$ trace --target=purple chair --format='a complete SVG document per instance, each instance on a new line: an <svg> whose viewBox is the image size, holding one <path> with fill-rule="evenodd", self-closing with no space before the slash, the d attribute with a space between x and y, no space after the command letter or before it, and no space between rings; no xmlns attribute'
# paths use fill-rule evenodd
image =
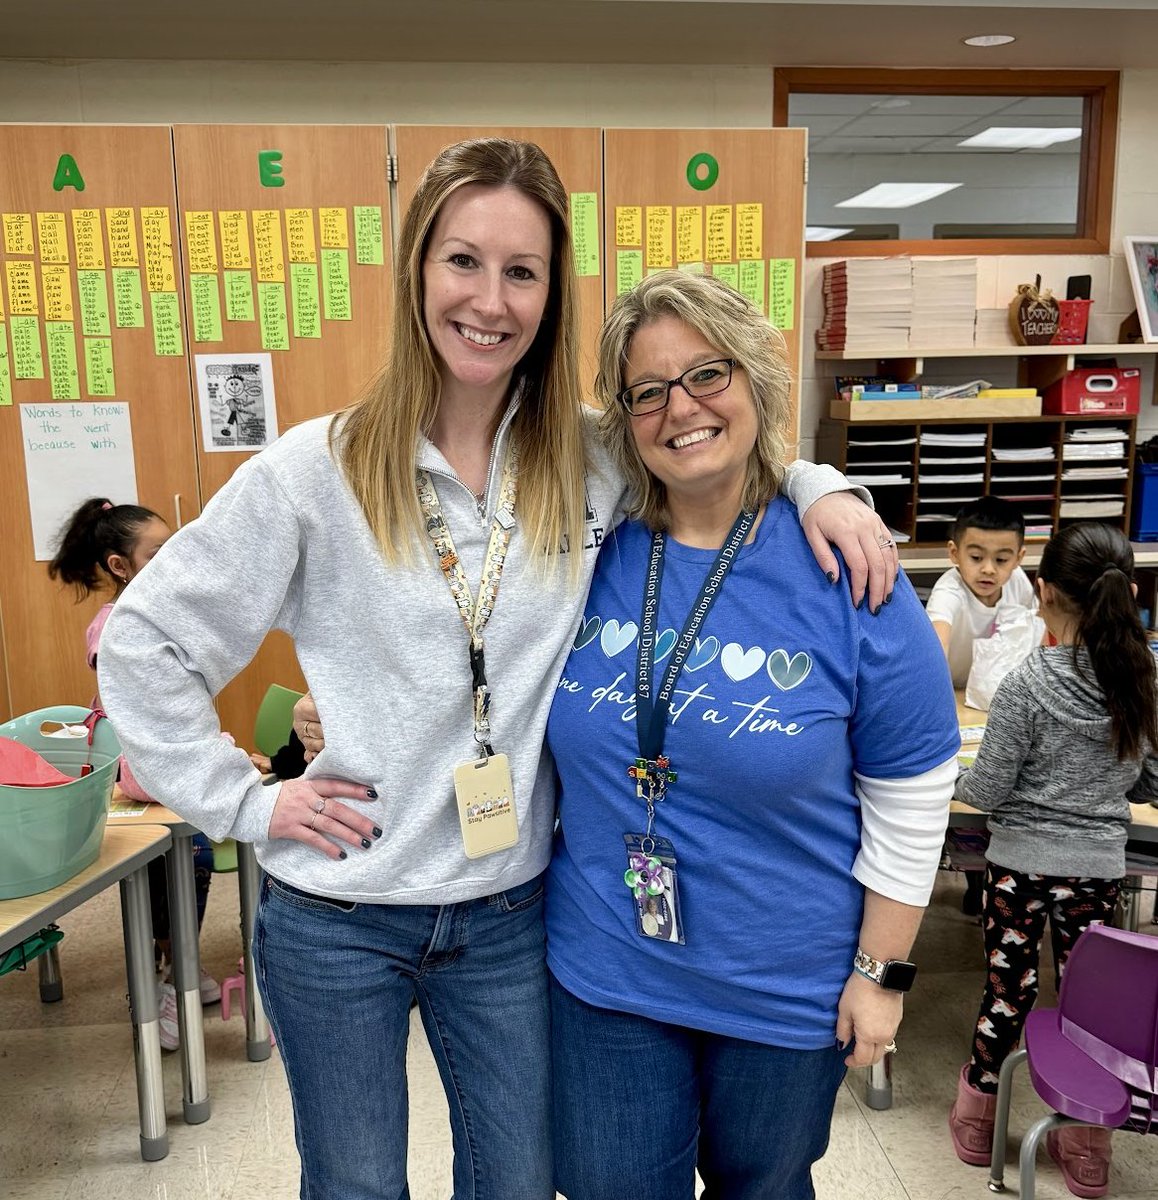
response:
<svg viewBox="0 0 1158 1200"><path fill-rule="evenodd" d="M1158 1134L1158 937L1095 925L1088 928L1075 943L1066 965L1057 1008L1031 1012L1025 1026L1023 1048L1005 1060L1000 1072L989 1190L1004 1192L1004 1164L1013 1072L1019 1062L1027 1060L1034 1090L1055 1111L1034 1124L1024 1135L1020 1151L1020 1200L1035 1200L1035 1153L1047 1132L1065 1125L1088 1125Z"/></svg>

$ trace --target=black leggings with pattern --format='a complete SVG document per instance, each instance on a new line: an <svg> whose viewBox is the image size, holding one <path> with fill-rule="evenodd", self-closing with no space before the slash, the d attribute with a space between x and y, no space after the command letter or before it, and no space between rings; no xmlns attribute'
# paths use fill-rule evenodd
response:
<svg viewBox="0 0 1158 1200"><path fill-rule="evenodd" d="M1025 1021L1037 998L1040 951L1047 916L1049 916L1058 987L1068 954L1078 936L1090 925L1106 923L1113 913L1122 880L1050 876L1018 872L990 863L986 870L983 921L987 970L986 983L974 1032L973 1051L967 1074L968 1082L981 1092L996 1093L1000 1066L1018 1045Z"/></svg>

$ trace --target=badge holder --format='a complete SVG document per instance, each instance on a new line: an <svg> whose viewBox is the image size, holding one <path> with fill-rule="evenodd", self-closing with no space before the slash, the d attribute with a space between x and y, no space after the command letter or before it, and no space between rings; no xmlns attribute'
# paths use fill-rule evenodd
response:
<svg viewBox="0 0 1158 1200"><path fill-rule="evenodd" d="M456 803L466 857L474 859L510 848L518 842L517 818L509 760L506 754L495 754L490 744L489 708L491 695L486 683L482 642L471 645L471 662L475 702L475 739L480 748L482 757L459 765L454 772Z"/></svg>
<svg viewBox="0 0 1158 1200"><path fill-rule="evenodd" d="M667 838L635 833L623 834L627 852L628 867L624 874L624 881L632 892L637 933L645 938L685 945L678 892L677 861L672 844Z"/></svg>

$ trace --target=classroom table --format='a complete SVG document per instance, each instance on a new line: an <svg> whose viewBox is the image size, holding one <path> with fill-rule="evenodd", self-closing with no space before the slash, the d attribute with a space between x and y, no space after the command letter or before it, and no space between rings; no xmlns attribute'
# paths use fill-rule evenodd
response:
<svg viewBox="0 0 1158 1200"><path fill-rule="evenodd" d="M177 866L169 874L174 951L174 983L177 991L186 1119L190 1124L209 1117L199 985L200 964L192 857L192 836L199 831L166 806L156 803L134 805L146 809L141 815L109 817L117 825L165 825L173 834L173 849L167 857L167 864ZM246 1054L249 1061L266 1061L271 1055L270 1030L256 982L252 948L252 937L261 873L251 844L237 843L240 922L245 993ZM135 804L116 788L113 802ZM186 1028L196 1031L186 1042ZM178 911L181 915L181 928L178 934Z"/></svg>
<svg viewBox="0 0 1158 1200"><path fill-rule="evenodd" d="M881 1062L870 1068L866 1089L866 1102L872 1109L883 1110L892 1106L892 1055L885 1055ZM1158 857L1158 809L1149 804L1131 804L1131 817L1128 833L1129 841L1153 844ZM954 800L950 802L949 827L986 828L987 814L962 802ZM1131 929L1137 930L1140 890L1140 879L1136 876L1127 876L1127 898L1121 922ZM964 705L963 692L956 693L959 726L985 725L987 713Z"/></svg>
<svg viewBox="0 0 1158 1200"><path fill-rule="evenodd" d="M164 1158L169 1150L162 1081L157 992L154 975L152 924L149 898L148 863L168 851L172 840L169 830L156 824L131 828L106 827L98 858L88 867L56 888L30 896L0 901L0 954L116 883L120 885L126 963L138 1096L141 1157L148 1162Z"/></svg>

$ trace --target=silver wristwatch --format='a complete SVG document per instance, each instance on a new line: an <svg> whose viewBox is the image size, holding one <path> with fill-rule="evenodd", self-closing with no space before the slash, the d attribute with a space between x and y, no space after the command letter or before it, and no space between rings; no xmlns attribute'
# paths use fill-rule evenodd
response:
<svg viewBox="0 0 1158 1200"><path fill-rule="evenodd" d="M854 961L854 968L856 972L887 990L899 992L908 992L913 985L918 970L915 964L901 960L880 960L873 957L858 947Z"/></svg>

